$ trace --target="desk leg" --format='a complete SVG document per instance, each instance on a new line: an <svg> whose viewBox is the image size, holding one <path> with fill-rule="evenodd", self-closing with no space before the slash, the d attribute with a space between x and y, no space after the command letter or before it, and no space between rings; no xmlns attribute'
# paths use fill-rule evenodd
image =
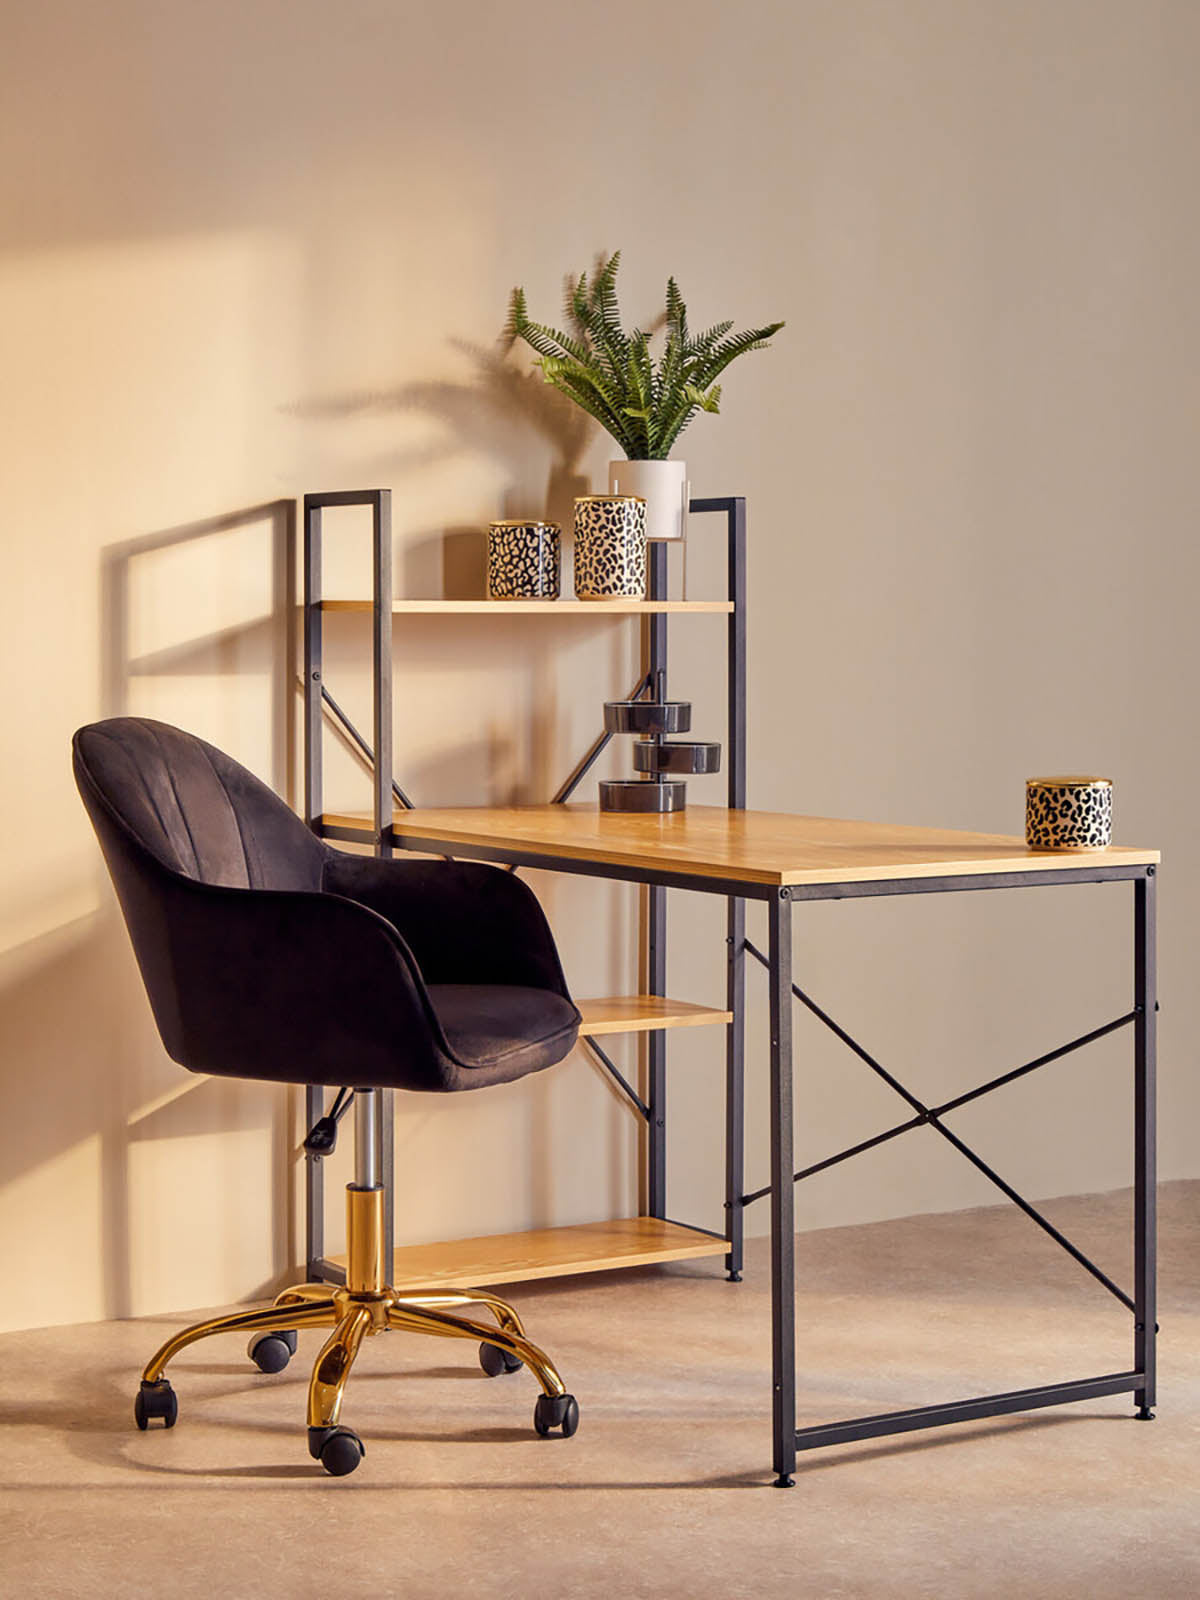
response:
<svg viewBox="0 0 1200 1600"><path fill-rule="evenodd" d="M1134 1275L1135 1325L1134 1368L1144 1375L1144 1386L1134 1393L1140 1419L1152 1420L1156 1394L1156 1050L1157 1019L1156 980L1156 873L1152 865L1144 878L1135 880L1134 974L1135 1004L1135 1251Z"/></svg>
<svg viewBox="0 0 1200 1600"><path fill-rule="evenodd" d="M666 1218L666 1032L657 1028L648 1034L648 1181L648 1213L655 1218ZM647 992L656 995L666 994L666 889L652 885L648 891Z"/></svg>
<svg viewBox="0 0 1200 1600"><path fill-rule="evenodd" d="M792 1487L796 1456L795 1357L795 1239L793 1169L792 927L792 908L788 889L783 888L768 903L769 929L771 1209L772 1326L774 1466L777 1487Z"/></svg>
<svg viewBox="0 0 1200 1600"><path fill-rule="evenodd" d="M731 897L727 903L727 984L726 1007L733 1015L726 1032L726 1235L730 1246L725 1262L729 1280L740 1282L743 1268L744 1210L741 1201L744 1190L744 1173L745 901Z"/></svg>

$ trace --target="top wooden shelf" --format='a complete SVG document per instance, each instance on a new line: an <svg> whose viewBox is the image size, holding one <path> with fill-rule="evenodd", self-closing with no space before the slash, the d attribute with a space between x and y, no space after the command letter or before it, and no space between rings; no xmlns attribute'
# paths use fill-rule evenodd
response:
<svg viewBox="0 0 1200 1600"><path fill-rule="evenodd" d="M509 615L572 616L589 615L595 617L668 613L727 614L733 611L733 602L717 600L679 601L663 600L574 600L400 599L392 602L393 614L422 615ZM373 608L371 600L323 600L320 607L327 612L370 612Z"/></svg>

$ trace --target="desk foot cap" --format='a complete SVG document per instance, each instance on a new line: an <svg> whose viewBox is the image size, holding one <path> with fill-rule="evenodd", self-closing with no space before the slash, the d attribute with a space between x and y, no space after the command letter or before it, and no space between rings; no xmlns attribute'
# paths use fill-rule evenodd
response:
<svg viewBox="0 0 1200 1600"><path fill-rule="evenodd" d="M1136 1413L1137 1420L1141 1420L1146 1421L1151 1420L1155 1420L1155 1412L1147 1406L1141 1406Z"/></svg>
<svg viewBox="0 0 1200 1600"><path fill-rule="evenodd" d="M743 1281L742 1273L739 1271L731 1271L727 1273L727 1281L734 1283L739 1283Z"/></svg>
<svg viewBox="0 0 1200 1600"><path fill-rule="evenodd" d="M781 1474L774 1480L774 1486L778 1488L789 1488L794 1487L795 1482L794 1477L788 1474Z"/></svg>

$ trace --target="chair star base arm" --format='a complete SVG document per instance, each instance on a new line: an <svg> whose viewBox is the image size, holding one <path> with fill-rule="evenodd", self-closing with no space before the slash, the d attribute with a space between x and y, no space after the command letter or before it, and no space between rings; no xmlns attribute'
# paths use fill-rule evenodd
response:
<svg viewBox="0 0 1200 1600"><path fill-rule="evenodd" d="M375 1305L364 1305L354 1296L344 1296L350 1303L323 1347L313 1368L309 1386L307 1416L310 1430L335 1427L338 1423L345 1386L364 1337L379 1330ZM339 1308L346 1302L339 1295Z"/></svg>
<svg viewBox="0 0 1200 1600"><path fill-rule="evenodd" d="M273 1301L275 1306L299 1305L310 1301L331 1303L335 1286L325 1282L311 1282L290 1287L280 1292Z"/></svg>
<svg viewBox="0 0 1200 1600"><path fill-rule="evenodd" d="M493 1329L473 1320L428 1308L402 1304L390 1306L387 1315L388 1327L443 1336L468 1338L491 1345L514 1356L534 1374L546 1396L553 1399L566 1394L565 1384L551 1360L541 1349L522 1336L503 1328Z"/></svg>
<svg viewBox="0 0 1200 1600"><path fill-rule="evenodd" d="M492 1312L499 1327L524 1338L525 1331L520 1318L511 1305L486 1291L468 1289L454 1290L443 1288L395 1290L397 1307L425 1307L444 1310L476 1304L482 1305Z"/></svg>
<svg viewBox="0 0 1200 1600"><path fill-rule="evenodd" d="M231 1314L206 1320L186 1328L165 1342L146 1365L142 1375L142 1384L154 1384L162 1378L167 1364L189 1345L201 1339L225 1332L269 1333L334 1326L338 1319L338 1311L328 1291L324 1301L311 1301L303 1305L274 1306L264 1309Z"/></svg>

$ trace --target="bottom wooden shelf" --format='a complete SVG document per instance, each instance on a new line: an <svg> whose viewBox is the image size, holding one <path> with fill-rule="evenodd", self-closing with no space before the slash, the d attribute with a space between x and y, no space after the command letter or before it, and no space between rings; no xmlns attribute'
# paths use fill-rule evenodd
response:
<svg viewBox="0 0 1200 1600"><path fill-rule="evenodd" d="M475 1287L727 1254L727 1241L696 1229L650 1217L639 1217L405 1247L395 1250L392 1287ZM330 1258L344 1269L345 1256Z"/></svg>

